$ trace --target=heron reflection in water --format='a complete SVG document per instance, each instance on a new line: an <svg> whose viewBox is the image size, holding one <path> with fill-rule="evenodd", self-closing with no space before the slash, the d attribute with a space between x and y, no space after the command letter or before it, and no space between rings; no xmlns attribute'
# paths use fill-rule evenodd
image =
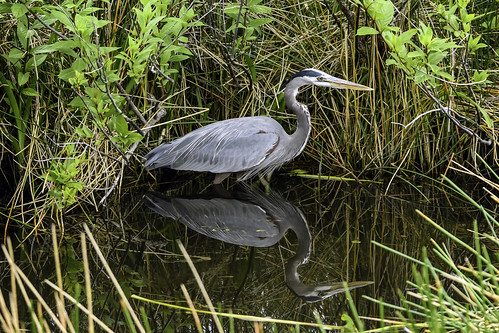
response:
<svg viewBox="0 0 499 333"><path fill-rule="evenodd" d="M310 115L307 106L298 102L296 98L300 87L308 85L341 89L364 90L372 90L371 88L355 83L337 78L316 69L305 69L292 76L284 85L284 101L288 110L295 114L297 121L296 131L290 136L275 119L263 116L230 119L210 124L195 130L182 137L168 143L162 144L151 151L144 157L145 169L150 170L163 167L178 170L189 170L203 172L207 171L217 174L213 183L218 184L232 173L238 173L238 180L245 180L259 173L263 175L271 172L300 154L308 141L311 125Z"/></svg>
<svg viewBox="0 0 499 333"><path fill-rule="evenodd" d="M343 283L334 283L323 285L307 285L301 282L297 271L299 266L307 262L310 255L312 238L305 217L301 211L275 194L267 196L246 187L247 191L243 192L231 192L229 198L227 195L209 198L191 198L167 197L157 193L150 192L145 195L145 201L148 207L163 216L177 220L191 229L211 238L236 245L256 247L269 247L277 243L284 235L288 229L293 230L298 240L298 248L296 254L288 260L285 266L286 284L297 296L308 302L317 302L336 294L344 292ZM359 281L347 283L349 290L371 284L371 281Z"/></svg>

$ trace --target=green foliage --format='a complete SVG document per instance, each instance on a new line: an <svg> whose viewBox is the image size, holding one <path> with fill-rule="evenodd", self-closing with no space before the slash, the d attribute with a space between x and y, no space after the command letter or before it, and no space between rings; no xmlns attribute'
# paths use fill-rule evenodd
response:
<svg viewBox="0 0 499 333"><path fill-rule="evenodd" d="M79 165L84 162L85 156L81 158L76 157L74 158L65 159L61 161L52 161L50 170L46 173L44 178L48 181L52 182L53 186L49 193L56 201L58 208L63 208L72 204L76 201L77 192L83 189L84 184L75 180L80 172Z"/></svg>
<svg viewBox="0 0 499 333"><path fill-rule="evenodd" d="M439 15L439 22L443 24L443 30L451 32L451 36L444 38L437 37L435 31L428 25L420 21L418 27L401 32L399 28L390 25L394 18L394 4L388 0L355 0L359 5L366 9L367 13L375 22L375 28L367 27L360 27L356 35L372 35L380 33L389 49L391 58L386 60L386 65L393 65L402 70L417 84L426 83L433 87L439 86L442 79L453 82L457 81L452 73L453 64L450 55L467 46L462 52L463 58L467 52L471 54L482 48L487 46L483 43L479 43L481 36L470 36L471 22L476 15L467 13L468 0L461 0L447 8L443 4L439 4L435 15ZM487 71L482 71L480 77L474 77L474 82L484 82L488 76ZM460 42L455 42L452 38L457 38Z"/></svg>
<svg viewBox="0 0 499 333"><path fill-rule="evenodd" d="M231 4L227 4L223 12L229 18L226 31L227 34L232 33L234 34L234 47L242 52L246 51L249 47L248 43L256 40L257 36L261 31L261 27L266 24L272 22L272 18L260 16L271 13L271 8L261 4L263 0L248 0L245 6L243 1ZM237 33L240 28L244 32L241 34Z"/></svg>
<svg viewBox="0 0 499 333"><path fill-rule="evenodd" d="M179 72L174 66L178 62L188 59L192 54L190 50L185 46L188 41L187 37L182 36L190 27L203 25L199 22L192 22L196 15L193 9L182 6L178 12L178 17L172 17L168 16L168 10L171 5L171 0L155 0L151 1L141 1L141 6L136 6L134 9L137 24L132 28L128 36L128 46L114 58L123 60L129 76L138 81L145 78L147 74L147 68L151 61L155 62L158 66L161 73L165 78L169 75Z"/></svg>
<svg viewBox="0 0 499 333"><path fill-rule="evenodd" d="M477 220L473 221L472 242L467 242L459 238L452 232L447 231L437 223L419 211L417 211L424 220L445 235L447 241L440 244L432 239L433 246L432 250L440 260L439 264L429 259L426 249L422 249L422 261L378 243L374 243L382 248L394 253L413 262L412 268L414 280L408 282L411 290L400 294L401 305L365 297L385 308L397 309L398 321L385 322L387 330L406 327L415 332L424 328L432 332L443 332L452 331L469 332L473 331L488 332L496 332L499 320L495 304L498 298L499 284L498 257L492 254L499 244L499 240L495 231L499 224L493 213L474 200L453 182L444 177L454 190L480 211L487 222L486 231L479 231ZM459 258L466 257L465 265L461 263ZM461 254L456 258L454 253L457 249ZM449 243L454 244L452 249L448 248ZM487 245L482 241L487 240Z"/></svg>
<svg viewBox="0 0 499 333"><path fill-rule="evenodd" d="M113 17L104 13L104 9L88 2L64 2L60 4L32 3L28 6L18 3L0 5L0 12L13 20L15 27L7 32L16 45L2 55L10 71L10 76L0 74L0 83L6 87L10 114L15 122L17 134L8 133L20 166L25 167L26 133L38 130L41 115L44 123L54 123L54 128L44 129L51 141L59 142L78 141L74 146L74 153L68 155L65 161L49 158L47 164L38 168L42 171L39 176L50 190L49 194L60 208L73 204L77 194L84 187L102 187L102 184L88 184L97 177L87 177L81 168L88 166L75 156L85 156L84 151L90 147L93 152L100 152L103 145L111 144L114 150L111 154L123 159L133 144L143 139L135 122L140 115L131 111L120 87L126 83L129 90L135 85L147 84L149 68L154 68L154 72L162 78L156 84L163 85L170 75L178 72L178 64L193 55L187 46L188 39L184 34L191 28L202 24L193 20L197 15L192 7L180 6L170 0L137 1L128 18L133 22L121 40L119 35L110 36L116 22L109 19ZM42 103L55 106L64 112L32 114L34 100L43 97ZM51 77L42 81L37 80L40 75ZM64 152L53 152L57 156L63 156ZM53 90L60 92L52 97ZM54 96L58 100L51 101Z"/></svg>

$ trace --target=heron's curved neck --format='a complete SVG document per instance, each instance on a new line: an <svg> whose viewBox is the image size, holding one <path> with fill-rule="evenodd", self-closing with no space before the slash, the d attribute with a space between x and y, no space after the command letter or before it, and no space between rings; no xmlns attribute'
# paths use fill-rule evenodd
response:
<svg viewBox="0 0 499 333"><path fill-rule="evenodd" d="M284 94L284 98L287 109L295 114L297 118L297 127L295 132L291 135L293 142L296 142L299 149L295 154L297 155L303 150L308 139L310 133L311 125L310 114L306 105L302 104L297 101L296 96L298 92L298 87L291 87L287 86Z"/></svg>
<svg viewBox="0 0 499 333"><path fill-rule="evenodd" d="M306 262L310 256L312 239L308 225L302 213L297 210L297 215L301 217L301 219L296 221L291 227L291 228L296 234L298 242L298 248L295 255L286 262L285 269L286 282L290 289L300 296L306 296L310 288L301 282L298 272L298 267Z"/></svg>

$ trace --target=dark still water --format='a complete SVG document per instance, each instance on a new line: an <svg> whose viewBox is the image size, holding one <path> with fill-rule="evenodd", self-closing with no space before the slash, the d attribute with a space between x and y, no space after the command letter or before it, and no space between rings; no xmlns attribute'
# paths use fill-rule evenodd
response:
<svg viewBox="0 0 499 333"><path fill-rule="evenodd" d="M126 293L187 308L186 299L180 288L183 283L197 309L207 310L201 290L179 247L178 240L182 243L192 260L217 311L311 323L321 322L332 325L344 325L340 315L351 312L342 287L342 281L348 282L359 315L374 317L378 315L378 306L361 297L365 295L397 304L397 291L407 291L407 280L411 280L411 262L399 256L373 245L374 241L419 259L423 247L431 247L431 239L447 242L448 249L454 252L454 246L416 213L418 209L448 230L466 239L476 214L469 205L440 183L414 184L392 184L387 192L386 185L333 181L329 182L289 177L273 177L270 191L257 182L247 185L229 183L217 187L205 182L208 177L200 175L191 180L125 189L117 201L98 213L65 217L65 234L60 239L61 263L66 289L69 293L76 292L76 284L83 285L79 236L82 221L87 223L113 271ZM115 329L122 327L123 318L117 304L119 297L94 253L90 249L94 312ZM55 281L50 235L40 235L36 241L26 242L16 251L19 264L37 285L45 278ZM143 306L154 331L196 331L193 316L185 311L132 299L137 308ZM232 323L226 318L221 321L227 331L232 326L234 331L254 330L255 322L236 320ZM204 331L216 331L211 315L199 314ZM40 290L49 299L54 299L48 286L40 285ZM278 329L295 327L276 323ZM264 324L264 329L272 329L272 324ZM386 309L386 316L395 315ZM315 330L302 325L300 329ZM6 283L3 290L10 290Z"/></svg>

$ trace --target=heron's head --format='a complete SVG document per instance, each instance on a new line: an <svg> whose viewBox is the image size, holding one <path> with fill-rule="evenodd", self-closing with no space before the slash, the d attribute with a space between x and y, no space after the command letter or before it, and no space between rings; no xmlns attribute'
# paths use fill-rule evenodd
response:
<svg viewBox="0 0 499 333"><path fill-rule="evenodd" d="M366 90L373 90L372 88L352 82L335 77L328 74L319 70L311 68L313 69L306 69L299 72L292 76L284 85L286 90L290 90L297 93L298 88L305 85L314 85L323 87L327 87L339 89Z"/></svg>

